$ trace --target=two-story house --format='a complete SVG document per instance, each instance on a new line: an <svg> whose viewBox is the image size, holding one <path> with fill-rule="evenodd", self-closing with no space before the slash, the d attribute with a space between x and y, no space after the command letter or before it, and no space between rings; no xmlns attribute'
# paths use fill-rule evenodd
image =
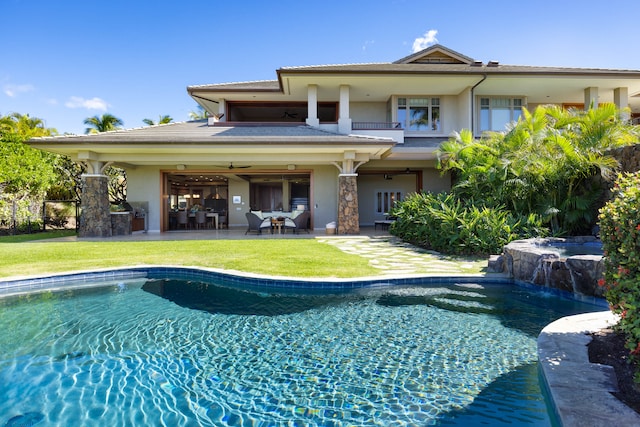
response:
<svg viewBox="0 0 640 427"><path fill-rule="evenodd" d="M80 234L110 236L105 211L104 168L112 164L126 169L128 201L147 206L148 229L152 232L169 231L177 226L171 213L196 206L218 212L220 221L231 227L246 227L245 212L251 210L273 211L310 210L312 228L323 229L326 223L337 221L339 234L352 234L384 217L396 200L419 190L439 192L450 188L450 178L436 170L435 149L455 131L471 128L478 137L484 131L499 131L520 117L523 106L531 110L541 104L555 104L579 109L606 102L630 108L632 117L640 116L640 71L503 65L495 61L480 62L438 44L422 51L390 63L356 64L286 67L276 70L277 80L188 86L187 93L208 112L209 119L81 136L68 136L34 139L29 142L33 147L64 154L87 165L82 205L84 214L94 226Z"/></svg>

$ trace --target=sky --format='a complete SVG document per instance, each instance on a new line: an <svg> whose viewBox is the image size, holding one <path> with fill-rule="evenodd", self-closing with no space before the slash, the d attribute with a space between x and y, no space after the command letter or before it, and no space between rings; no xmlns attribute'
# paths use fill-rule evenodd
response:
<svg viewBox="0 0 640 427"><path fill-rule="evenodd" d="M369 0L277 1L61 0L0 0L0 116L16 112L39 118L60 133L84 134L86 118L109 113L123 120L125 128L141 127L145 118L157 121L160 116L169 115L176 121L185 121L198 105L187 94L186 87L193 85L277 79L276 69L287 66L384 62L392 62L437 43L479 61L498 60L501 64L626 69L640 70L640 55L636 25L640 12L640 0L595 0L479 1Z"/></svg>

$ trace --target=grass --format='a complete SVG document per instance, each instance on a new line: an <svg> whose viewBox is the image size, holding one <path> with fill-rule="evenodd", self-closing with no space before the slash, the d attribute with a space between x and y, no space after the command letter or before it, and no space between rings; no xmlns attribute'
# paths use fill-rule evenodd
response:
<svg viewBox="0 0 640 427"><path fill-rule="evenodd" d="M311 239L297 240L214 240L154 241L126 242L59 242L12 239L4 237L0 239L0 277L40 275L50 273L136 265L165 265L198 266L262 274L297 277L336 277L341 278L371 276L379 274L378 270L370 266L368 260L356 255L347 254L338 249Z"/></svg>
<svg viewBox="0 0 640 427"><path fill-rule="evenodd" d="M52 231L29 234L20 234L16 235L0 236L0 243L16 243L47 239L55 238L60 237L72 236L76 234L75 230L60 230L56 231Z"/></svg>

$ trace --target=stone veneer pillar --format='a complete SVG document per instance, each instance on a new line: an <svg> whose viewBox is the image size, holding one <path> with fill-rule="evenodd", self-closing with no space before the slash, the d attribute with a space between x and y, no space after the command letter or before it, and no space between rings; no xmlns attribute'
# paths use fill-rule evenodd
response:
<svg viewBox="0 0 640 427"><path fill-rule="evenodd" d="M338 234L347 235L359 234L359 215L357 189L357 174L340 174L338 181L339 188L338 197Z"/></svg>
<svg viewBox="0 0 640 427"><path fill-rule="evenodd" d="M78 237L110 237L112 234L110 212L110 206L108 194L108 177L103 175L84 174L82 179L81 212Z"/></svg>

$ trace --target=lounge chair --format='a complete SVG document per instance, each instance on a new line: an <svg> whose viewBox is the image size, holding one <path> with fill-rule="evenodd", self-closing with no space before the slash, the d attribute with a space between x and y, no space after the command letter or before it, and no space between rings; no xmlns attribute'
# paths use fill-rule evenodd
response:
<svg viewBox="0 0 640 427"><path fill-rule="evenodd" d="M308 224L310 215L308 211L304 211L293 219L286 218L284 225L285 230L290 228L294 234L297 234L299 230L304 230L309 234Z"/></svg>
<svg viewBox="0 0 640 427"><path fill-rule="evenodd" d="M263 219L259 217L259 216L252 212L247 212L245 215L247 219L248 223L248 228L245 235L251 231L256 231L258 235L261 234L263 229L268 228L266 229L271 229L271 219L269 218Z"/></svg>

